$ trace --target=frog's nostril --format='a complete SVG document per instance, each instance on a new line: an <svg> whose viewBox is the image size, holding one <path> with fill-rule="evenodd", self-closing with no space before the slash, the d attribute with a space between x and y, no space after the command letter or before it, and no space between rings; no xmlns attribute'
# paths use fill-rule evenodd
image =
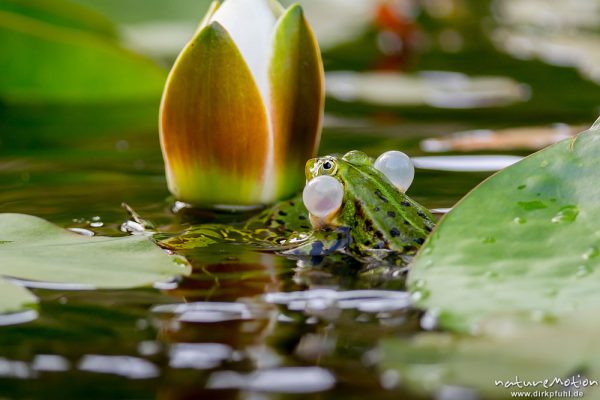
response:
<svg viewBox="0 0 600 400"><path fill-rule="evenodd" d="M315 178L309 181L304 190L303 195L303 201L308 211L314 216L318 218L325 218L338 211L342 204L344 193L344 187L338 180L330 176L323 175Z"/></svg>

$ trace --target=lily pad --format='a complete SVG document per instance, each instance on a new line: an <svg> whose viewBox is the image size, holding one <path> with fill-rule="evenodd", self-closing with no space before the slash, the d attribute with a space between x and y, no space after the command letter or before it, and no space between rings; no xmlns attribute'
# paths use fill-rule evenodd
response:
<svg viewBox="0 0 600 400"><path fill-rule="evenodd" d="M0 63L2 70L0 77L0 100L9 104L53 103L68 104L83 102L105 103L116 102L158 101L166 78L166 72L151 61L121 47L111 38L77 29L73 29L47 23L14 12L0 11L0 46L3 50L0 54Z"/></svg>
<svg viewBox="0 0 600 400"><path fill-rule="evenodd" d="M0 313L11 313L20 311L29 306L37 303L37 298L25 288L13 284L0 278ZM1 321L0 325L2 325Z"/></svg>
<svg viewBox="0 0 600 400"><path fill-rule="evenodd" d="M0 0L0 11L4 11L13 13L28 17L51 24L85 31L103 36L107 38L117 39L117 30L115 26L107 17L91 8L76 3L70 0Z"/></svg>
<svg viewBox="0 0 600 400"><path fill-rule="evenodd" d="M410 338L387 339L382 343L381 350L382 360L380 366L382 370L398 374L404 387L421 394L430 394L452 388L457 392L453 398L478 398L468 391L474 391L485 398L510 398L513 391L523 392L577 390L590 394L589 390L598 390L598 378L600 371L600 354L596 339L600 333L600 325L597 318L597 310L581 314L574 314L558 321L536 322L517 316L504 316L486 321L482 327L482 335L477 337L447 333L423 333ZM531 386L518 388L519 383L531 382ZM571 379L573 386L565 388L566 379ZM460 397L458 391L464 391Z"/></svg>
<svg viewBox="0 0 600 400"><path fill-rule="evenodd" d="M409 278L409 286L419 306L437 312L442 327L460 331L474 331L481 319L494 314L509 312L526 312L534 314L562 315L577 311L600 307L600 229L597 222L600 218L600 176L600 126L596 125L592 129L579 135L576 139L563 141L531 156L493 176L468 195L444 218L415 259Z"/></svg>
<svg viewBox="0 0 600 400"><path fill-rule="evenodd" d="M115 237L87 237L68 231L40 218L19 214L0 214L0 274L6 278L13 278L23 281L25 285L38 286L38 282L53 284L67 284L77 288L120 289L151 285L157 282L167 282L180 275L189 273L189 266L177 258L169 256L148 238L141 236ZM18 287L9 286L9 291L2 287L0 294L0 313L15 311L34 299L30 293ZM8 281L0 281L0 285L6 286Z"/></svg>

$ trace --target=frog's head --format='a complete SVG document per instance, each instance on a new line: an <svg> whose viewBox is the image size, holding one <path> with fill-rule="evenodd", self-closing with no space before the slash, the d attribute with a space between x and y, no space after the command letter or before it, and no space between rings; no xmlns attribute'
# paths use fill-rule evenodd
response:
<svg viewBox="0 0 600 400"><path fill-rule="evenodd" d="M396 151L390 151L383 154L375 161L362 151L352 151L343 155L331 155L309 160L305 168L307 183L303 195L304 203L310 214L310 220L315 228L331 225L335 225L335 221L346 202L360 200L367 203L372 192L371 187L383 181L396 187L399 191L404 192L408 189L414 177L414 167L410 158L403 153ZM358 185L349 185L350 181L358 183Z"/></svg>

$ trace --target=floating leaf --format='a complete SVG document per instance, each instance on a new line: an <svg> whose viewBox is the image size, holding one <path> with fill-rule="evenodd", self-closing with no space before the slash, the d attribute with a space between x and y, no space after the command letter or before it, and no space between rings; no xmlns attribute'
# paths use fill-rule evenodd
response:
<svg viewBox="0 0 600 400"><path fill-rule="evenodd" d="M23 287L17 286L0 278L0 313L11 313L20 311L29 306L37 303L37 299L33 294ZM0 325L3 325L1 321L0 320Z"/></svg>
<svg viewBox="0 0 600 400"><path fill-rule="evenodd" d="M19 214L0 214L0 275L26 281L41 282L53 284L73 284L77 287L90 288L126 288L151 285L156 282L168 282L176 276L188 273L188 267L178 259L171 257L155 245L146 237L139 236L119 237L87 237L70 232L37 217ZM12 311L30 301L33 297L25 298L23 293L14 289L9 292L11 300L1 291L0 312Z"/></svg>
<svg viewBox="0 0 600 400"><path fill-rule="evenodd" d="M166 72L152 62L116 45L113 40L82 31L56 26L14 13L0 11L0 63L2 70L0 77L0 100L9 103L60 103L158 100L166 77Z"/></svg>
<svg viewBox="0 0 600 400"><path fill-rule="evenodd" d="M474 390L485 398L510 398L513 391L559 391L577 389L581 391L598 390L598 383L583 388L585 379L597 380L600 372L600 352L596 342L600 331L596 312L571 315L562 320L554 322L538 323L513 316L505 316L486 321L483 327L484 335L477 337L444 333L423 333L407 339L386 339L381 346L381 369L395 371L401 378L403 386L421 394L432 394L449 387L465 391L461 397L457 391L453 398L477 398L468 390ZM516 381L542 382L534 386L519 388L512 383ZM564 384L556 382L550 387L544 389L543 380L553 382L555 378L562 379ZM576 386L565 388L564 380L575 377Z"/></svg>
<svg viewBox="0 0 600 400"><path fill-rule="evenodd" d="M518 311L534 313L547 313L559 315L600 306L600 256L600 229L597 222L600 217L600 191L598 172L600 168L600 130L596 127L572 140L566 140L533 155L495 175L464 198L444 219L416 258L408 281L419 306L439 312L440 322L444 328L466 331L474 329L480 319L491 314Z"/></svg>
<svg viewBox="0 0 600 400"><path fill-rule="evenodd" d="M100 13L88 7L75 3L70 0L0 0L0 10L18 14L38 20L38 21L60 26L82 30L97 34L109 38L116 38L117 34L115 25L106 17Z"/></svg>
<svg viewBox="0 0 600 400"><path fill-rule="evenodd" d="M179 0L175 1L153 0L129 0L125 1L119 0L70 0L97 10L98 10L120 24L131 26L160 21L188 22L194 26L197 24L197 15L201 14L207 10L214 0Z"/></svg>

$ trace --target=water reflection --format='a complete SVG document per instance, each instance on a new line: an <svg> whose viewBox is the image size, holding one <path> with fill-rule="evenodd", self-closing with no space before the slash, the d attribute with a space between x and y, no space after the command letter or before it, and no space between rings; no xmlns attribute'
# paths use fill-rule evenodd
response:
<svg viewBox="0 0 600 400"><path fill-rule="evenodd" d="M317 312L333 308L338 308L342 310L347 310L351 309L369 313L373 313L402 310L411 306L410 295L406 292L373 290L339 291L327 289L317 289L299 292L277 293L269 294L264 297L266 302L281 305L285 305L289 311L303 311L309 313Z"/></svg>
<svg viewBox="0 0 600 400"><path fill-rule="evenodd" d="M172 345L170 351L170 367L178 369L197 369L202 370L215 368L222 364L223 362L232 358L234 354L233 349L229 346L219 343L178 343Z"/></svg>
<svg viewBox="0 0 600 400"><path fill-rule="evenodd" d="M489 172L501 170L522 160L523 157L502 155L483 155L479 156L441 156L419 157L412 158L416 168L443 171L466 172Z"/></svg>
<svg viewBox="0 0 600 400"><path fill-rule="evenodd" d="M526 100L530 94L526 85L522 85L507 77L469 77L460 73L444 71L427 71L414 75L392 72L359 73L353 72L329 72L326 81L328 95L338 100L346 102L363 102L376 105L405 107L426 106L451 109L468 109L505 106L514 103Z"/></svg>
<svg viewBox="0 0 600 400"><path fill-rule="evenodd" d="M215 373L211 376L208 382L207 387L211 389L228 389L237 388L252 391L282 393L312 393L325 391L334 387L335 383L335 378L332 373L323 368L315 367L306 367L302 368L298 367L288 367L269 370L261 370L245 375L230 371L223 371Z"/></svg>
<svg viewBox="0 0 600 400"><path fill-rule="evenodd" d="M125 377L131 379L149 379L154 378L160 375L160 371L158 367L146 360L140 358L128 356L85 355L78 365L78 370L89 372L107 374L113 374Z"/></svg>
<svg viewBox="0 0 600 400"><path fill-rule="evenodd" d="M247 305L240 303L203 302L205 303L192 303L169 305L164 305L155 307L151 310L156 313L167 313L176 314L176 321L191 323L212 323L232 321L240 321L252 319L252 315Z"/></svg>

